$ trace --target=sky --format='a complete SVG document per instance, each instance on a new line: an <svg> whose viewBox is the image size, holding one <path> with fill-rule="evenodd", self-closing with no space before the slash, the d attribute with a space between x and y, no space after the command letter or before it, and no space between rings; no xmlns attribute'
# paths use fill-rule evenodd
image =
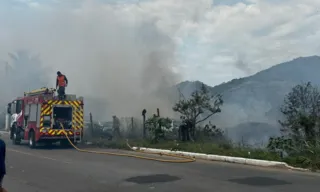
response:
<svg viewBox="0 0 320 192"><path fill-rule="evenodd" d="M100 102L89 106L102 107L99 113L104 114L105 105L109 106L113 114L129 115L134 112L140 115L141 107L147 106L151 109L161 106L171 111L172 103L164 87L186 80L199 80L212 86L237 78L250 75L279 63L303 56L320 55L320 0L151 0L0 0L0 72L5 70L5 63L14 64L8 53L15 53L19 50L26 50L34 57L38 56L37 63L41 63L46 74L47 86L54 87L56 71L61 71L68 76L70 83L66 91L89 97L99 98L105 102L103 107ZM16 77L15 82L24 82L24 86L36 81L31 64L22 69L26 75ZM7 84L2 73L0 88L7 89ZM1 98L9 98L1 93Z"/></svg>
<svg viewBox="0 0 320 192"><path fill-rule="evenodd" d="M318 55L320 51L320 26L318 22L320 18L320 1L314 0L306 0L302 1L294 0L164 0L41 0L1 0L0 7L1 22L0 43L5 38L9 37L15 29L22 29L7 21L13 20L16 25L32 26L34 22L39 22L42 16L53 10L58 11L79 13L79 19L88 7L99 10L103 18L103 10L113 10L117 17L130 25L134 24L135 20L153 20L157 28L174 41L175 47L174 52L176 63L171 70L181 75L181 80L199 80L211 85L215 85L236 78L249 75L278 63L301 56ZM23 38L22 34L15 33L18 38ZM11 47L15 49L20 47Z"/></svg>

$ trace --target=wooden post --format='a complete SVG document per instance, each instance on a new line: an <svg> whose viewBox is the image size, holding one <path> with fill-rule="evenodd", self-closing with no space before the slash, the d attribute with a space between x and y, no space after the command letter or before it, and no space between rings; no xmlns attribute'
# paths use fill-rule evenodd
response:
<svg viewBox="0 0 320 192"><path fill-rule="evenodd" d="M160 117L160 111L158 107L157 110L157 117Z"/></svg>
<svg viewBox="0 0 320 192"><path fill-rule="evenodd" d="M132 130L131 131L135 130L134 129L134 120L132 116L131 118L131 126Z"/></svg>
<svg viewBox="0 0 320 192"><path fill-rule="evenodd" d="M92 138L94 133L93 123L92 114L90 111L90 122L91 130Z"/></svg>
<svg viewBox="0 0 320 192"><path fill-rule="evenodd" d="M146 137L146 128L145 124L146 120L146 111L147 113L146 109L143 109L142 113L143 119L143 136L144 140Z"/></svg>

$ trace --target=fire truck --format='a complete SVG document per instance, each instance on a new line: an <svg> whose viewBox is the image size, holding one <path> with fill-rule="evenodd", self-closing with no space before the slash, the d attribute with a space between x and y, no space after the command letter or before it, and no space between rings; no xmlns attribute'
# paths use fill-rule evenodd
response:
<svg viewBox="0 0 320 192"><path fill-rule="evenodd" d="M71 141L75 144L81 141L83 136L84 118L83 98L75 95L67 95L62 101L55 94L56 90L51 88L44 88L39 89L28 92L25 92L23 97L19 97L8 103L7 112L10 117L10 121L8 121L10 129L10 138L15 145L20 144L23 140L27 140L30 148L35 148L38 144L42 143L50 145L59 141L61 145L69 145L66 135L67 134Z"/></svg>

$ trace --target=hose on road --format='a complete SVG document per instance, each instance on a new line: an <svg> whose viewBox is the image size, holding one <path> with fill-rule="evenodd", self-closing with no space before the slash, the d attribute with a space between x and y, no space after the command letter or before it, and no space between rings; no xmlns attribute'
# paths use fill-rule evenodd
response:
<svg viewBox="0 0 320 192"><path fill-rule="evenodd" d="M60 124L65 135L68 141L73 148L80 152L92 153L96 154L100 154L117 156L130 157L140 159L156 161L160 162L175 163L188 163L196 161L196 159L195 158L179 155L170 154L164 153L157 153L147 152L139 150L134 150L129 144L127 139L127 145L131 150L135 152L149 154L154 155L158 155L170 157L178 158L180 159L162 159L150 157L143 156L131 154L121 153L110 152L100 151L96 151L81 149L76 146L70 139L64 128L64 127L61 122Z"/></svg>

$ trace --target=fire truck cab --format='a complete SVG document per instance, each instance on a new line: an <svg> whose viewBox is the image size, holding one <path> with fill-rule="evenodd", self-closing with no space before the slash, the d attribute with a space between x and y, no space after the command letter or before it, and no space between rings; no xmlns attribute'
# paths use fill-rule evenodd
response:
<svg viewBox="0 0 320 192"><path fill-rule="evenodd" d="M8 103L7 112L11 117L9 122L10 132L10 138L15 145L20 144L22 140L28 140L29 148L35 148L38 143L52 144L59 141L61 145L70 145L65 134L67 134L71 141L75 144L81 140L83 135L84 120L83 99L82 97L77 98L76 95L66 95L65 99L59 101L58 96L55 96L56 89L42 88L29 92L25 92L23 97L19 97ZM63 125L63 130L61 126L61 125Z"/></svg>

